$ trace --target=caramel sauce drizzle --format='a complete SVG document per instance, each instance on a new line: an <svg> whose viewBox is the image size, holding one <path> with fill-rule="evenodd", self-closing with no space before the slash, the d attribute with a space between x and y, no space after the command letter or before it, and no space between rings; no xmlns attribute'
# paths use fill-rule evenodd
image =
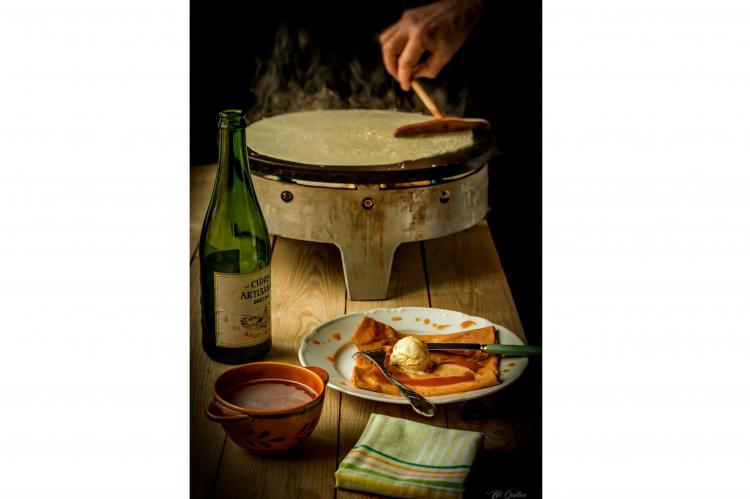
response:
<svg viewBox="0 0 750 499"><path fill-rule="evenodd" d="M465 367L474 372L476 372L480 369L481 365L477 363L468 360L458 359L448 359L440 364L452 364L459 365Z"/></svg>
<svg viewBox="0 0 750 499"><path fill-rule="evenodd" d="M445 364L451 364L460 365L470 370L464 374L456 376L441 376L425 378L412 378L402 371L398 369L389 369L389 371L395 379L406 385L419 386L443 386L468 381L472 381L476 378L475 374L482 365L477 362L447 355L436 354L432 356L433 364L427 371L432 372L438 365ZM376 367L374 373L379 380L384 383L390 383ZM386 366L390 365L390 352L388 352L385 361Z"/></svg>
<svg viewBox="0 0 750 499"><path fill-rule="evenodd" d="M435 386L448 385L468 381L473 381L475 377L474 373L470 372L463 375L457 376L438 377L430 378L416 379L397 372L391 372L391 375L400 382L406 385L419 386ZM378 369L375 374L382 383L390 383Z"/></svg>

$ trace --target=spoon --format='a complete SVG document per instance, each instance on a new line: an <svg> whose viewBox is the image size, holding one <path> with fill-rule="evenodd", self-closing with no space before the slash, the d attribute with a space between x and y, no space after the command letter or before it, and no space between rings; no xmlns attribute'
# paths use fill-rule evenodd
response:
<svg viewBox="0 0 750 499"><path fill-rule="evenodd" d="M359 351L354 354L354 357L363 355L375 364L383 374L401 393L408 401L412 407L417 413L427 417L433 417L436 409L435 405L419 394L415 392L401 383L392 376L386 368L384 363L386 354L384 350L376 350L365 352Z"/></svg>
<svg viewBox="0 0 750 499"><path fill-rule="evenodd" d="M475 118L464 118L445 116L441 113L435 104L417 80L412 80L411 85L415 92L436 119L417 123L405 125L396 129L394 133L394 137L403 137L419 135L427 135L460 131L468 130L476 128L484 128L489 129L491 126L487 120Z"/></svg>

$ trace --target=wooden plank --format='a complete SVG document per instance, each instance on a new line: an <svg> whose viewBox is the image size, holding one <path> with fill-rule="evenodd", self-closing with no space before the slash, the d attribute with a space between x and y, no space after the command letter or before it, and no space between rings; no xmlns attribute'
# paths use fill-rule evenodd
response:
<svg viewBox="0 0 750 499"><path fill-rule="evenodd" d="M432 307L450 309L482 317L508 328L526 342L525 335L500 261L487 225L484 221L466 230L453 235L424 242L430 299Z"/></svg>
<svg viewBox="0 0 750 499"><path fill-rule="evenodd" d="M433 307L455 310L482 317L507 327L525 341L525 336L498 256L486 223L481 223L463 232L424 243L430 298ZM524 441L533 454L535 437L541 443L539 430L540 418L519 408L530 404L529 399L541 394L528 394L536 385L521 382L516 385L523 385L523 391L512 386L493 395L449 406L446 414L448 427L481 432L485 437L485 446L477 458L467 485L467 495L477 496L518 483L520 475L529 471L518 468L519 441Z"/></svg>
<svg viewBox="0 0 750 499"><path fill-rule="evenodd" d="M429 301L419 242L400 245L396 252L388 292L389 299L382 301L347 301L347 313L366 311L376 308L392 308L404 306L416 306L429 307ZM339 442L337 464L341 462L359 438L371 414L378 413L445 427L446 423L446 410L439 405L434 418L426 418L414 412L410 406L380 403L341 394L341 420L339 424ZM338 499L360 499L374 496L340 489L335 492Z"/></svg>
<svg viewBox="0 0 750 499"><path fill-rule="evenodd" d="M214 184L216 172L216 164L209 164L207 165L195 166L190 168L190 257L193 258L196 253L203 221L211 196Z"/></svg>
<svg viewBox="0 0 750 499"><path fill-rule="evenodd" d="M203 352L201 340L201 314L199 272L199 259L195 258L191 265L190 280L191 284L190 303L190 391L191 395L190 408L190 477L191 497L198 498L210 497L225 440L225 433L219 425L211 422L206 418L204 411L212 397L211 386L218 375L226 366L213 361Z"/></svg>
<svg viewBox="0 0 750 499"><path fill-rule="evenodd" d="M345 310L345 286L339 252L334 246L277 238L274 248L272 263L272 313L273 347L266 359L299 364L297 353L303 337L314 327L323 322L343 314ZM290 497L333 497L334 473L337 465L336 455L340 397L339 392L328 389L320 422L311 436L302 446L278 457L263 457L254 455L227 440L217 480L215 497L257 497L261 498Z"/></svg>

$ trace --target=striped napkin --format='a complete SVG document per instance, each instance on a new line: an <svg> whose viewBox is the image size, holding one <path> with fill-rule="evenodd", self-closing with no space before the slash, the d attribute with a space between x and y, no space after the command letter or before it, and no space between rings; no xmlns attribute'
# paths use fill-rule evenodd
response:
<svg viewBox="0 0 750 499"><path fill-rule="evenodd" d="M373 413L358 442L343 460L335 474L336 487L400 498L461 498L463 491L464 483L476 454L482 443L482 434L477 432L447 429Z"/></svg>

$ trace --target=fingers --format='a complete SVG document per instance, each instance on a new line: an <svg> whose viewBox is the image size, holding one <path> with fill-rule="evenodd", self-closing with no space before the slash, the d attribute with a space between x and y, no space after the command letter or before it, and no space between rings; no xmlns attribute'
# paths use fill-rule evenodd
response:
<svg viewBox="0 0 750 499"><path fill-rule="evenodd" d="M387 71L392 77L397 79L398 75L398 59L405 46L408 38L402 33L395 31L388 40L381 47L383 61Z"/></svg>
<svg viewBox="0 0 750 499"><path fill-rule="evenodd" d="M398 76L397 78L403 91L408 91L410 88L410 84L412 77L414 67L418 62L421 55L424 51L424 48L419 37L415 36L410 36L402 52L398 58Z"/></svg>
<svg viewBox="0 0 750 499"><path fill-rule="evenodd" d="M426 51L423 29L414 22L413 15L404 14L401 20L383 31L379 37L383 61L387 71L392 77L399 81L400 87L405 91L410 90L410 83L416 71L421 70L423 66L420 62L420 58Z"/></svg>
<svg viewBox="0 0 750 499"><path fill-rule="evenodd" d="M379 41L381 45L382 58L387 71L392 77L396 78L397 74L397 65L398 55L405 44L405 40L401 40L401 43L397 43L395 39L399 32L399 24L395 23L381 33L379 37Z"/></svg>
<svg viewBox="0 0 750 499"><path fill-rule="evenodd" d="M383 31L379 37L379 41L382 46L386 44L398 31L398 23L392 25Z"/></svg>
<svg viewBox="0 0 750 499"><path fill-rule="evenodd" d="M448 63L452 56L445 51L437 50L439 51L432 52L429 58L425 62L414 69L413 78L421 77L432 78L432 79L436 78L444 66Z"/></svg>

